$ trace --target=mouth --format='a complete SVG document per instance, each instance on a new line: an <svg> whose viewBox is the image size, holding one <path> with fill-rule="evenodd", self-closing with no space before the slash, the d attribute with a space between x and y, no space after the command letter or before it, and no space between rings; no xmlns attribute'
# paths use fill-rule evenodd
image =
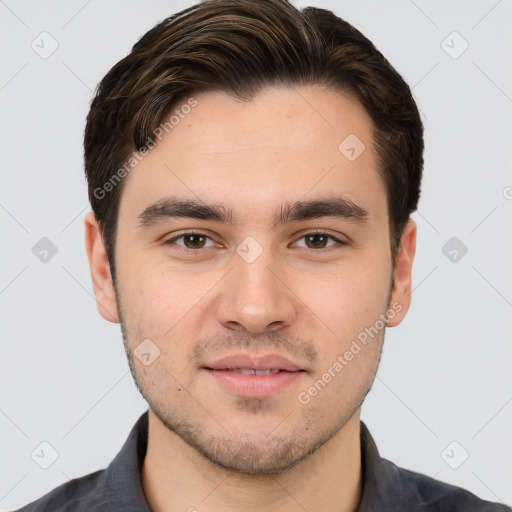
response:
<svg viewBox="0 0 512 512"><path fill-rule="evenodd" d="M277 374L281 372L289 372L289 370L279 369L264 369L242 368L233 368L217 369L213 368L205 367L205 369L213 371L217 371L228 372L235 374L256 376L260 376L273 375ZM306 371L304 370L296 370L299 371Z"/></svg>
<svg viewBox="0 0 512 512"><path fill-rule="evenodd" d="M251 374L251 372L257 372L256 374L266 375L270 373L276 373L282 371L287 371L292 372L305 370L305 368L298 364L293 362L287 358L278 354L265 354L265 355L242 353L235 353L220 358L205 365L204 368L217 371L236 371L243 374Z"/></svg>
<svg viewBox="0 0 512 512"><path fill-rule="evenodd" d="M239 397L250 398L261 398L271 396L297 380L307 374L307 370L285 358L276 354L259 357L242 354L234 354L210 363L202 368L209 374L215 383L219 385L226 391Z"/></svg>

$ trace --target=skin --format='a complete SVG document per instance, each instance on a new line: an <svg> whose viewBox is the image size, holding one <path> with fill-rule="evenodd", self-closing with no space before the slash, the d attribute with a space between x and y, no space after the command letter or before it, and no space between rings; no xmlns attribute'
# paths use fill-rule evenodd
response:
<svg viewBox="0 0 512 512"><path fill-rule="evenodd" d="M372 122L362 106L353 97L317 86L299 88L273 87L261 91L251 102L240 102L223 93L196 94L197 106L145 156L128 177L121 197L116 245L116 287L115 291L98 225L92 212L85 217L86 243L98 309L107 320L122 323L125 345L136 383L149 404L149 442L142 470L142 482L149 505L155 511L188 510L194 507L202 511L271 509L279 512L304 510L355 511L361 495L360 406L372 385L382 349L384 328L306 405L297 396L317 381L361 333L395 305L396 311L386 326L399 325L410 307L411 269L415 251L416 227L411 219L405 228L394 270L391 261L386 191L378 171L371 136ZM289 385L266 398L241 398L219 386L200 365L233 352L281 354L307 370ZM232 209L239 221L234 227L216 221L185 218L169 219L141 229L138 216L145 208L163 198L173 195L219 203ZM349 199L369 212L365 222L329 217L297 221L273 228L271 214L284 201L317 199L335 193ZM355 161L349 161L337 148L349 134L356 134L367 148ZM160 349L160 355L149 367L141 363L132 352L147 337ZM235 250L250 235L260 244L263 253L249 264ZM202 244L188 238L165 245L165 241L188 230L197 230L209 237ZM331 239L323 245L305 236L316 229L348 243L342 246Z"/></svg>

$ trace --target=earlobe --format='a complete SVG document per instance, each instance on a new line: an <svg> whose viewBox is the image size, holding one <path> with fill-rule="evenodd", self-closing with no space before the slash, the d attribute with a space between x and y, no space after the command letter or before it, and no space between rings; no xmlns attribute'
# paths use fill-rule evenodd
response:
<svg viewBox="0 0 512 512"><path fill-rule="evenodd" d="M115 323L119 323L119 316L115 297L115 293L110 270L110 266L104 246L99 225L94 213L91 211L86 215L84 220L85 230L85 241L87 254L89 262L93 288L99 313L108 321Z"/></svg>
<svg viewBox="0 0 512 512"><path fill-rule="evenodd" d="M416 238L417 230L416 223L411 219L409 219L404 229L400 245L397 256L393 286L391 293L389 307L395 305L395 309L400 311L391 319L387 322L388 327L392 327L398 325L404 318L410 306L412 286L412 267L416 249Z"/></svg>

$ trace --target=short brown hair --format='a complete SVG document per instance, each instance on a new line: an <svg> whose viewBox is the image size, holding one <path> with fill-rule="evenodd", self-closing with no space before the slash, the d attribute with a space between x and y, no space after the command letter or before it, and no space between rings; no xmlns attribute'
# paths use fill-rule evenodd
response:
<svg viewBox="0 0 512 512"><path fill-rule="evenodd" d="M207 0L167 18L149 31L134 45L131 52L111 69L99 84L87 118L84 143L85 168L91 205L99 223L114 279L114 250L120 198L126 173L122 167L134 152L146 151L149 137L176 104L188 95L208 91L222 91L248 102L264 87L270 85L319 85L353 94L361 103L373 121L373 139L379 158L379 170L386 186L390 224L391 253L394 264L403 229L411 213L417 208L423 165L423 128L419 113L409 87L398 73L368 39L348 23L327 10L310 7L299 10L286 0Z"/></svg>

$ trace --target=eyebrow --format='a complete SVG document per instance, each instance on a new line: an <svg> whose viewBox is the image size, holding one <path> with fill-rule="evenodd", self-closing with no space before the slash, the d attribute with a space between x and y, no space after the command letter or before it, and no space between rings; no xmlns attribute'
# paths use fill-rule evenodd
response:
<svg viewBox="0 0 512 512"><path fill-rule="evenodd" d="M174 196L176 197L166 197L147 207L138 215L139 227L144 228L176 218L189 218L212 221L216 221L233 226L238 222L232 210L221 204L209 203L199 200ZM366 210L349 199L339 196L331 196L307 201L286 202L273 212L273 229L280 225L325 217L337 218L364 223L369 215Z"/></svg>

